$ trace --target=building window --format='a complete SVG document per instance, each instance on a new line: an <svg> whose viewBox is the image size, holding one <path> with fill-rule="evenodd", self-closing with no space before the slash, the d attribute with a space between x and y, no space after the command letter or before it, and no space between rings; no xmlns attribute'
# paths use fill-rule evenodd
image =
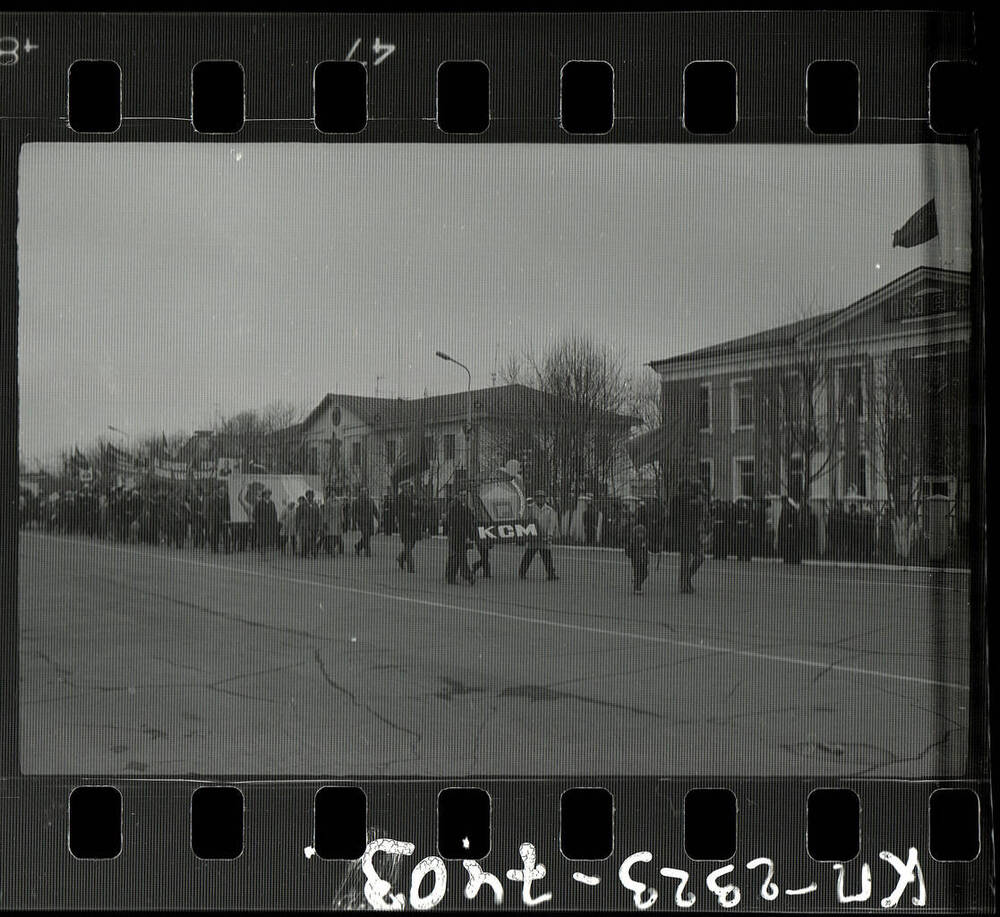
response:
<svg viewBox="0 0 1000 917"><path fill-rule="evenodd" d="M938 496L953 497L955 489L955 477L934 477L921 479L920 488L921 496L925 498L933 496Z"/></svg>
<svg viewBox="0 0 1000 917"><path fill-rule="evenodd" d="M455 457L455 434L445 434L443 438L443 458L447 461L454 461Z"/></svg>
<svg viewBox="0 0 1000 917"><path fill-rule="evenodd" d="M392 439L386 440L386 459L389 464L394 464L396 460L396 441Z"/></svg>
<svg viewBox="0 0 1000 917"><path fill-rule="evenodd" d="M862 452L857 455L857 467L855 479L858 497L867 497L867 455Z"/></svg>
<svg viewBox="0 0 1000 917"><path fill-rule="evenodd" d="M711 402L712 388L711 383L701 383L699 387L698 417L700 431L711 433L712 429L712 419Z"/></svg>
<svg viewBox="0 0 1000 917"><path fill-rule="evenodd" d="M434 462L437 457L437 452L436 443L433 435L426 435L424 438L424 444L427 457L429 462Z"/></svg>
<svg viewBox="0 0 1000 917"><path fill-rule="evenodd" d="M353 467L361 467L362 463L362 444L359 440L351 444L351 463Z"/></svg>
<svg viewBox="0 0 1000 917"><path fill-rule="evenodd" d="M752 380L748 379L733 380L731 391L732 395L732 405L733 429L743 429L752 428L754 424L754 412Z"/></svg>
<svg viewBox="0 0 1000 917"><path fill-rule="evenodd" d="M754 497L755 473L755 463L752 457L734 459L735 496Z"/></svg>
<svg viewBox="0 0 1000 917"><path fill-rule="evenodd" d="M789 472L789 496L797 502L802 500L805 492L805 484L804 461L803 456L798 455L790 457Z"/></svg>
<svg viewBox="0 0 1000 917"><path fill-rule="evenodd" d="M706 494L710 499L714 493L713 468L713 459L701 459L699 462L699 477Z"/></svg>

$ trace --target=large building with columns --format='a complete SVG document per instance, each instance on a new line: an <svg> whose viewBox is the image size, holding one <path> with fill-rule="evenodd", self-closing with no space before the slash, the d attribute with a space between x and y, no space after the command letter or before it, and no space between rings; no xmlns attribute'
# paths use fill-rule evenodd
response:
<svg viewBox="0 0 1000 917"><path fill-rule="evenodd" d="M844 308L649 364L661 377L663 404L662 447L690 473L698 475L715 499L732 500L742 495L759 498L785 494L797 499L910 501L938 494L966 504L969 491L969 360L972 329L969 274L921 266Z"/></svg>

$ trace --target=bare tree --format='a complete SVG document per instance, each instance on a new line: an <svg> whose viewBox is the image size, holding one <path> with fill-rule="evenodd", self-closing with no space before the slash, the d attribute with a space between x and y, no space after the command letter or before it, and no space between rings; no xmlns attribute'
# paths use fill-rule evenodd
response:
<svg viewBox="0 0 1000 917"><path fill-rule="evenodd" d="M867 373L865 365L859 369L856 384L846 375L843 384L837 383L842 364L851 363L851 355L843 353L843 341L834 342L820 327L822 318L813 300L798 309L798 322L774 349L770 363L755 379L755 402L764 441L760 444L765 467L762 471L765 479L777 480L783 492L804 500L809 500L813 483L838 464L843 430L856 431L854 423L862 406L859 402ZM794 493L799 483L793 480L796 464L801 475L801 493Z"/></svg>
<svg viewBox="0 0 1000 917"><path fill-rule="evenodd" d="M608 346L583 335L570 335L554 343L540 355L529 349L519 357L510 354L500 375L504 381L522 383L538 390L546 396L535 400L525 416L520 416L507 426L511 449L518 449L534 483L544 486L566 505L574 491L583 487L588 480L607 482L632 424L626 412L630 406L630 384L621 355Z"/></svg>

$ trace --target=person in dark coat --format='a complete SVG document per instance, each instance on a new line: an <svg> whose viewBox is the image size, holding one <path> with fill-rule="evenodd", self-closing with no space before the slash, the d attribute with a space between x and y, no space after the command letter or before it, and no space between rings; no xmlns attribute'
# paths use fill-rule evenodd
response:
<svg viewBox="0 0 1000 917"><path fill-rule="evenodd" d="M360 534L359 540L355 545L355 554L360 557L362 550L366 557L371 557L370 540L374 532L375 524L379 517L379 513L375 503L369 495L367 487L361 487L358 498L354 502L352 509L355 524Z"/></svg>
<svg viewBox="0 0 1000 917"><path fill-rule="evenodd" d="M642 595L642 586L648 576L649 566L648 556L647 535L645 525L637 524L632 530L625 548L625 553L631 563L633 572L633 594Z"/></svg>
<svg viewBox="0 0 1000 917"><path fill-rule="evenodd" d="M677 497L676 510L674 515L677 541L680 554L679 586L681 593L693 593L692 577L704 560L701 538L705 514L705 503L700 482L689 481L684 483Z"/></svg>
<svg viewBox="0 0 1000 917"><path fill-rule="evenodd" d="M277 541L278 520L276 507L271 498L272 494L271 490L265 489L262 494L260 500L255 508L256 542L257 550L261 552L276 545Z"/></svg>
<svg viewBox="0 0 1000 917"><path fill-rule="evenodd" d="M471 501L469 491L464 491L461 496L453 499L445 517L449 551L445 574L446 582L457 586L456 575L460 573L470 586L475 584L475 578L469 567L466 553L470 543L475 537L475 519L470 505Z"/></svg>
<svg viewBox="0 0 1000 917"><path fill-rule="evenodd" d="M319 507L314 500L314 491L310 489L305 492L305 499L298 504L296 511L296 526L302 558L310 555L314 558L318 556L319 540L322 519Z"/></svg>
<svg viewBox="0 0 1000 917"><path fill-rule="evenodd" d="M801 548L802 534L800 530L800 513L798 504L785 495L781 500L781 506L777 529L778 552L785 563L794 564L801 563L802 555Z"/></svg>
<svg viewBox="0 0 1000 917"><path fill-rule="evenodd" d="M380 526L381 530L385 535L390 536L394 534L396 521L395 518L396 515L392 497L389 491L386 491L382 501L381 514L381 522Z"/></svg>
<svg viewBox="0 0 1000 917"><path fill-rule="evenodd" d="M414 573L414 566L412 552L416 542L420 536L420 509L414 497L412 481L406 481L401 484L401 489L396 501L396 514L399 526L402 550L397 557L397 563L401 570L406 569L409 573Z"/></svg>
<svg viewBox="0 0 1000 917"><path fill-rule="evenodd" d="M228 490L225 484L220 484L215 493L207 495L205 508L207 532L207 539L213 553L218 553L221 534L225 553L229 554L231 550L231 539L229 527L230 509Z"/></svg>

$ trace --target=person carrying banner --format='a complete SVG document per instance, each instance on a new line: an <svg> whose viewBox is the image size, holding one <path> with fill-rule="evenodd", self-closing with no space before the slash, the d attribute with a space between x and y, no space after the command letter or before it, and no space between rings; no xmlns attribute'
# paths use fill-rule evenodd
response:
<svg viewBox="0 0 1000 917"><path fill-rule="evenodd" d="M457 586L456 575L460 573L470 586L475 584L475 578L468 565L467 552L470 542L476 538L476 523L471 507L470 493L466 490L451 500L445 519L449 551L445 573L446 583Z"/></svg>
<svg viewBox="0 0 1000 917"><path fill-rule="evenodd" d="M535 525L536 534L528 536L527 543L519 568L519 578L524 580L536 553L540 554L546 570L548 582L560 579L554 568L551 550L552 538L559 532L559 522L558 515L553 507L548 504L545 490L537 490L527 510L527 520Z"/></svg>

